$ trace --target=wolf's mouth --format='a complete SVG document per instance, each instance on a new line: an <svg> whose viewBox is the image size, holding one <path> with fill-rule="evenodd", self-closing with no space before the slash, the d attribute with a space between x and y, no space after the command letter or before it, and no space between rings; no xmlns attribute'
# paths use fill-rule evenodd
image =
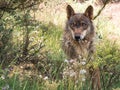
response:
<svg viewBox="0 0 120 90"><path fill-rule="evenodd" d="M75 40L77 41L81 40L81 37L79 36L75 36Z"/></svg>

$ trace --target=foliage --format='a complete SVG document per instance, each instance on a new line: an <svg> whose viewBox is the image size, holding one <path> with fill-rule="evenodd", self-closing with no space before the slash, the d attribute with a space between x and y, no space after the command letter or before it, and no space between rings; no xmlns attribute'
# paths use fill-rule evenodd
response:
<svg viewBox="0 0 120 90"><path fill-rule="evenodd" d="M120 79L120 55L119 57L120 48L115 42L111 42L107 40L102 41L100 42L98 47L96 47L100 50L97 50L97 57L100 65L101 71L101 79L103 87L105 90L108 89L110 89L112 87L118 87Z"/></svg>
<svg viewBox="0 0 120 90"><path fill-rule="evenodd" d="M73 79L63 77L64 69L68 67L68 65L64 59L66 58L61 48L61 39L63 30L61 27L64 23L63 18L65 18L65 15L62 9L65 8L66 3L63 3L65 2L59 0L59 1L55 0L55 2L51 0L49 1L45 1L39 5L44 4L45 6L43 10L41 6L39 11L38 4L38 3L43 1L39 0L1 0L0 3L0 11L1 9L0 16L0 64L1 62L0 69L0 89L5 90L61 90L79 90L77 89L86 90L91 90L91 80L87 79L83 82L80 81L76 83ZM119 90L120 86L120 48L118 43L107 38L109 34L107 30L109 29L109 30L114 28L112 24L106 19L99 17L100 18L96 19L95 23L97 23L97 32L99 36L96 42L98 43L96 49L96 53L95 64L99 65L101 73L101 85L103 90ZM72 71L70 75L73 75ZM71 67L69 63L69 68ZM56 25L56 21L58 22ZM52 9L47 9L50 8Z"/></svg>
<svg viewBox="0 0 120 90"><path fill-rule="evenodd" d="M3 14L1 18L0 37L0 43L1 41L0 50L1 48L0 55L0 62L4 64L8 64L11 63L11 60L23 61L27 60L29 58L33 59L32 58L36 56L34 54L38 55L36 54L44 51L40 49L44 47L44 44L42 43L44 40L44 38L41 38L40 39L33 43L34 42L30 40L32 39L30 38L35 39L30 36L31 32L32 33L38 32L38 29L37 29L40 25L38 21L36 21L32 16L31 18L30 11L31 11L35 8L34 5L30 5L30 7L26 8L27 6L26 2L27 3L32 4L34 2L28 3L30 2L29 1L25 1L23 2L19 0L15 1L11 0L9 1L1 1L1 3L6 3L9 5L2 6L5 4L0 5L1 11L2 9ZM38 33L40 37L44 36L42 30ZM20 6L23 5L24 7L21 9L18 8L19 4ZM40 0L35 0L34 3L38 2ZM43 58L40 53L39 58ZM25 3L26 7L24 6ZM17 7L16 5L17 3ZM14 8L16 9L13 9Z"/></svg>

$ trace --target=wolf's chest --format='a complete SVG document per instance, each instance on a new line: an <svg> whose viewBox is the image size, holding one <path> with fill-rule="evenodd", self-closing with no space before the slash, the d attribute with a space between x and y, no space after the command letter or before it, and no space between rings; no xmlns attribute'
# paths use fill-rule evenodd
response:
<svg viewBox="0 0 120 90"><path fill-rule="evenodd" d="M75 52L77 55L78 56L87 57L89 53L90 43L90 41L89 43L86 39L85 41L74 42L73 44L71 41L71 46L73 47Z"/></svg>

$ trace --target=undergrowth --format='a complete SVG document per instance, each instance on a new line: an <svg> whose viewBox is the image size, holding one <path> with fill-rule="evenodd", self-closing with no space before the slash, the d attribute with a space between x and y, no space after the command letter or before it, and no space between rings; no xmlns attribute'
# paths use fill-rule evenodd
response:
<svg viewBox="0 0 120 90"><path fill-rule="evenodd" d="M17 74L16 75L17 71L14 72L15 76L9 77L9 73L10 73L13 71L9 68L2 70L1 68L1 75L0 82L1 80L0 86L2 90L4 90L3 88L9 88L5 90L13 89L12 90L52 90L90 90L90 86L88 83L88 81L81 83L81 82L76 85L70 80L61 80L62 78L62 72L66 65L64 61L65 57L60 45L61 40L60 40L62 32L62 29L53 25L46 25L46 26L48 29L49 30L45 32L45 34L44 38L46 39L45 41L45 45L48 45L44 48L48 50L47 57L47 59L40 62L40 68L39 66L40 73L32 77L26 77L26 79L25 80L21 80ZM96 50L97 56L96 60L99 65L101 72L101 82L103 90L112 90L112 88L116 88L119 87L120 83L120 61L120 55L119 57L120 47L116 43L106 39L106 36L103 36L102 39L98 39L97 44Z"/></svg>

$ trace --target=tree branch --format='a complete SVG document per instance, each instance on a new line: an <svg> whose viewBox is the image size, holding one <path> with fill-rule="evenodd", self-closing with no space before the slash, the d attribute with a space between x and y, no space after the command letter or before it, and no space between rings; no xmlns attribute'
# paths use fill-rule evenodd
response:
<svg viewBox="0 0 120 90"><path fill-rule="evenodd" d="M0 16L0 19L3 17L4 13L4 10Z"/></svg>
<svg viewBox="0 0 120 90"><path fill-rule="evenodd" d="M97 14L93 19L94 20L99 16L105 7L109 2L111 0L105 0L103 7L99 10Z"/></svg>

